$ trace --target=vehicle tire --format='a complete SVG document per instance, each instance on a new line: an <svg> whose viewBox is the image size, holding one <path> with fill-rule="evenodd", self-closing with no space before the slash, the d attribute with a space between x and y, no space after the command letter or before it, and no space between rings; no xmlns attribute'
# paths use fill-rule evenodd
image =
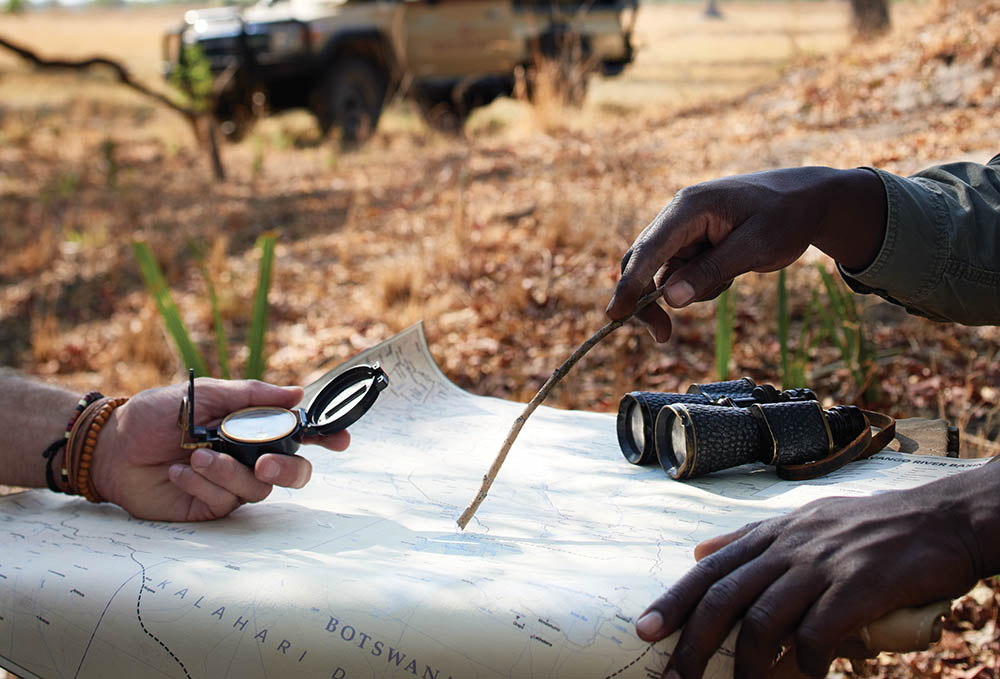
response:
<svg viewBox="0 0 1000 679"><path fill-rule="evenodd" d="M324 136L330 133L335 126L341 129L340 144L346 148L354 148L364 143L375 131L382 109L386 92L385 79L374 65L365 59L349 57L337 61L318 87L314 97L314 113Z"/></svg>

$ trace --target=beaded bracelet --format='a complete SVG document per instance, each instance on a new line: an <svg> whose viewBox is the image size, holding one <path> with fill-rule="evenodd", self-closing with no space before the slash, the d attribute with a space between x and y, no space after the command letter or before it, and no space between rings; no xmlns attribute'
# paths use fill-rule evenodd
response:
<svg viewBox="0 0 1000 679"><path fill-rule="evenodd" d="M54 492L64 492L56 483L52 464L59 451L65 447L69 438L74 425L79 417L86 407L104 396L98 391L92 391L80 398L68 423L64 435L48 446L41 456L46 460L45 473L47 487ZM61 471L62 480L64 487L68 480L65 466Z"/></svg>
<svg viewBox="0 0 1000 679"><path fill-rule="evenodd" d="M115 409L127 402L129 398L104 399L94 416L87 424L79 456L70 461L69 474L75 493L83 496L90 502L99 503L105 501L91 484L90 472L99 433Z"/></svg>
<svg viewBox="0 0 1000 679"><path fill-rule="evenodd" d="M72 428L67 443L63 466L63 474L67 480L66 493L72 495L81 495L80 491L76 484L76 473L85 435L95 416L106 403L110 402L111 398L103 397L87 406L77 419Z"/></svg>

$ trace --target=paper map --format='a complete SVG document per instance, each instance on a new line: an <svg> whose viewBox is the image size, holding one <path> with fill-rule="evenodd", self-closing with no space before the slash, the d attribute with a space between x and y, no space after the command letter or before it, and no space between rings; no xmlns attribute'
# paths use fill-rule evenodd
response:
<svg viewBox="0 0 1000 679"><path fill-rule="evenodd" d="M225 520L195 524L166 524L131 519L123 510L37 490L0 499L0 665L21 677L138 677L191 678L256 677L469 679L474 678L658 678L676 636L651 647L634 636L634 617L693 564L692 548L698 541L827 495L860 495L917 485L983 462L885 453L813 482L786 483L764 468L743 468L689 483L673 482L660 470L629 466L619 452L613 415L540 408L526 424L488 498L465 533L454 522L472 498L521 404L472 395L449 383L432 359L419 325L351 360L349 364L380 361L392 382L369 413L352 428L352 447L342 453L304 447L315 468L312 482L302 491L276 488L267 502L242 507ZM722 648L705 676L730 677L730 649Z"/></svg>

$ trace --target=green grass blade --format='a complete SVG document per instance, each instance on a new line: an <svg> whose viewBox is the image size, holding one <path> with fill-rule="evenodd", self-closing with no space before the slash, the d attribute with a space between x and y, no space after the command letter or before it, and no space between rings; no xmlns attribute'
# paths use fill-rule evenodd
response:
<svg viewBox="0 0 1000 679"><path fill-rule="evenodd" d="M249 356L245 375L249 379L262 379L266 365L266 360L264 356L264 347L268 316L268 295L271 283L273 264L277 235L273 232L268 232L258 237L257 246L261 252L257 288L253 305L249 334Z"/></svg>
<svg viewBox="0 0 1000 679"><path fill-rule="evenodd" d="M822 318L817 323L817 318L821 315L818 290L813 289L811 293L810 302L806 309L799 335L798 344L795 355L792 361L794 382L790 387L808 387L806 372L806 366L809 360L810 353L828 333L822 322Z"/></svg>
<svg viewBox="0 0 1000 679"><path fill-rule="evenodd" d="M849 299L847 295L842 291L833 277L822 264L816 264L820 274L830 302L830 306L842 332L842 337L844 344L848 344L848 335L852 319L848 310Z"/></svg>
<svg viewBox="0 0 1000 679"><path fill-rule="evenodd" d="M833 278L821 263L816 265L819 272L825 289L827 293L828 303L823 309L828 334L839 350L843 359L847 361L850 353L849 346L849 329L846 324L845 312L843 306L844 302L841 291L837 287Z"/></svg>
<svg viewBox="0 0 1000 679"><path fill-rule="evenodd" d="M228 359L228 344L218 298L210 272L203 258L199 258L199 266L205 283L211 306L213 323L218 361L222 378L227 380L231 378Z"/></svg>
<svg viewBox="0 0 1000 679"><path fill-rule="evenodd" d="M207 372L203 359L192 341L184 325L178 310L172 299L167 282L147 243L140 241L133 241L132 248L139 265L140 273L146 286L154 300L167 330L174 340L186 368L193 368L196 376L205 376Z"/></svg>
<svg viewBox="0 0 1000 679"><path fill-rule="evenodd" d="M783 388L791 388L789 333L790 321L788 307L786 273L785 268L778 271L776 302L777 306L777 325L780 355L782 384Z"/></svg>
<svg viewBox="0 0 1000 679"><path fill-rule="evenodd" d="M731 303L732 287L719 294L716 303L716 322L715 355L718 380L723 381L728 379L733 340L733 315Z"/></svg>
<svg viewBox="0 0 1000 679"><path fill-rule="evenodd" d="M822 265L817 265L820 274L830 302L828 323L830 336L839 349L842 359L850 374L856 388L873 398L877 390L870 382L871 373L874 369L872 350L866 337L856 299L852 292L844 289Z"/></svg>
<svg viewBox="0 0 1000 679"><path fill-rule="evenodd" d="M814 323L814 319L819 313L819 296L817 290L812 290L811 295L810 303L807 308L803 320L803 324L800 332L797 353L797 359L803 362L807 359L807 354L819 342L822 337L822 333L818 332Z"/></svg>

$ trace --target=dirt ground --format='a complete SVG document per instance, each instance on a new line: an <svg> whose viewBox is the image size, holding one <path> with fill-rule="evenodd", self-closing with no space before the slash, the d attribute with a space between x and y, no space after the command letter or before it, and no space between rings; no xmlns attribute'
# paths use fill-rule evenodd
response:
<svg viewBox="0 0 1000 679"><path fill-rule="evenodd" d="M984 162L998 151L998 3L959 1L893 2L894 31L873 44L851 42L846 2L722 3L725 21L705 21L700 3L643 5L637 27L641 49L635 64L621 78L596 80L580 111L501 100L473 115L461 139L428 131L408 101L393 102L372 142L351 155L320 139L308 114L294 113L263 121L247 140L222 152L231 179L216 184L184 121L113 84L106 75L41 74L0 53L0 363L79 389L118 394L178 380L183 374L132 259L131 239L147 240L165 269L188 328L214 367L211 314L190 241L206 245L238 375L245 360L248 309L256 277L255 237L271 229L279 234L268 343L268 380L300 384L361 350L422 319L435 357L451 380L476 393L526 401L562 359L601 325L622 254L642 227L683 186L720 175L796 165L875 166L906 174L938 161L969 158ZM860 382L836 348L825 343L808 350L807 381L829 403L863 402L896 416L945 417L962 428L966 455L995 454L1000 332L910 318L885 302L858 299L873 358ZM716 378L714 305L703 303L674 314L675 338L658 347L639 328L622 329L593 351L549 400L556 406L611 411L630 389L673 391ZM184 8L139 8L46 12L0 18L0 33L54 57L106 54L123 60L146 82L159 87L159 36ZM836 676L997 678L996 599L982 590L932 653L884 657ZM734 346L728 372L775 384L780 378L774 274L745 276L734 288ZM789 269L793 338L805 324L811 293L820 289L816 256Z"/></svg>

